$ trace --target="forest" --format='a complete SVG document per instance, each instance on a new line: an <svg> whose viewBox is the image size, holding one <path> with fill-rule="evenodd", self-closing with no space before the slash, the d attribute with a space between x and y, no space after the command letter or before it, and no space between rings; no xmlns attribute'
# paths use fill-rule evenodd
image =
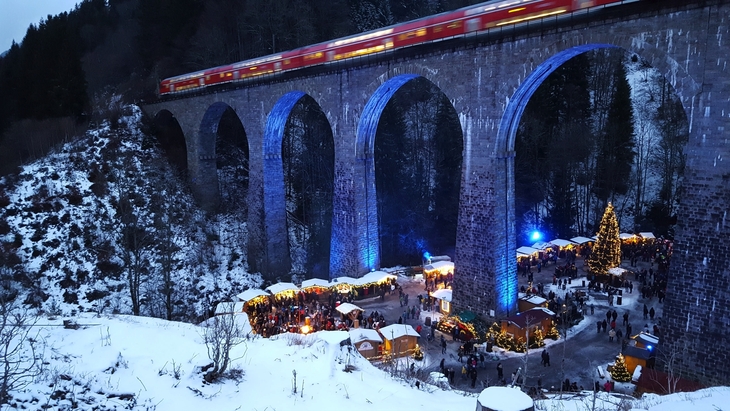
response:
<svg viewBox="0 0 730 411"><path fill-rule="evenodd" d="M17 166L42 157L55 146L83 132L85 128L105 118L119 118L123 105L155 98L158 82L165 77L282 51L478 3L471 0L267 0L84 0L74 9L30 26L21 44L14 44L0 59L0 155L0 175L17 172ZM517 246L528 243L524 234L537 229L554 238L593 234L607 202L614 203L623 230L654 231L659 235L672 235L673 214L679 200L688 125L681 103L660 74L624 51L601 51L576 57L557 70L539 89L524 112L515 145ZM375 148L382 264L417 264L423 251L451 254L455 245L463 143L458 119L447 97L429 84L416 84L396 93L382 117ZM305 101L297 106L287 125L284 147L288 223L291 243L300 245L296 270L326 276L331 225L334 165L331 131L322 112ZM222 205L245 214L248 150L241 124L232 112L219 127L221 155L218 160ZM171 162L184 171L184 153L168 153ZM158 129L159 143L165 146L166 133Z"/></svg>

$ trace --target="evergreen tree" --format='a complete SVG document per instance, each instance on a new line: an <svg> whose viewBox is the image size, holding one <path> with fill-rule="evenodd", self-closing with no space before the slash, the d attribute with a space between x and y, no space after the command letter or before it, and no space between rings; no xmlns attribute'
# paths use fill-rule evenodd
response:
<svg viewBox="0 0 730 411"><path fill-rule="evenodd" d="M588 260L588 265L592 274L606 274L608 269L619 266L621 261L619 227L612 203L608 203L601 221L597 235L598 238Z"/></svg>
<svg viewBox="0 0 730 411"><path fill-rule="evenodd" d="M630 382L632 377L627 368L624 356L621 354L619 354L611 371L611 375L614 380L620 382Z"/></svg>

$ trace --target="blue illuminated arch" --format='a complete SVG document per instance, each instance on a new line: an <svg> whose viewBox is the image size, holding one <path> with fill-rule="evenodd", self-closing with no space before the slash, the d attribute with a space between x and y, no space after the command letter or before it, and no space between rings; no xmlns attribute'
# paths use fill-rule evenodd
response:
<svg viewBox="0 0 730 411"><path fill-rule="evenodd" d="M515 246L513 242L515 235L514 186L514 144L521 117L530 99L545 79L567 61L581 54L603 48L618 48L618 46L607 44L587 44L570 48L552 56L539 65L520 85L510 99L501 120L497 135L496 146L500 153L498 157L504 160L505 167L506 183L504 198L507 215L505 222L506 248L499 262L503 268L496 272L503 272L502 277L496 279L496 283L500 285L496 289L497 314L503 315L515 312L517 308L518 285L516 264L514 264Z"/></svg>

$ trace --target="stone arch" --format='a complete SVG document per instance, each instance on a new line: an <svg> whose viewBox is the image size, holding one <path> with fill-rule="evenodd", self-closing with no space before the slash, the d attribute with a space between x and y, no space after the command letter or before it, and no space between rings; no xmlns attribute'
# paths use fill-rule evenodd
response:
<svg viewBox="0 0 730 411"><path fill-rule="evenodd" d="M355 181L358 186L355 191L355 209L357 210L356 221L358 237L357 242L359 272L365 272L380 268L380 239L375 167L375 138L382 113L395 94L407 84L420 79L439 87L427 77L412 73L396 74L384 82L381 76L378 81L379 85L374 91L364 107L359 121L356 135L355 156L356 160ZM456 115L453 104L448 103Z"/></svg>
<svg viewBox="0 0 730 411"><path fill-rule="evenodd" d="M618 37L613 39L616 44L602 43L593 43L579 44L556 52L535 67L524 79L508 99L498 127L495 147L497 152L496 159L503 162L502 169L506 177L506 189L500 194L506 213L505 231L507 237L505 255L515 255L515 245L511 239L515 238L515 206L514 201L515 179L514 174L515 140L521 117L530 99L547 77L569 60L581 54L600 49L609 48L622 49L640 56L648 54L652 57L646 61L651 65L658 68L665 77L669 77L676 93L684 97L695 94L699 89L689 73L683 69L667 54L643 43L637 44L635 39ZM497 280L508 286L496 289L498 308L509 312L516 307L517 289L517 273L515 264L507 264L506 274ZM689 119L694 101L690 101L690 107L687 107L687 99L682 97L685 113Z"/></svg>
<svg viewBox="0 0 730 411"><path fill-rule="evenodd" d="M183 173L187 172L188 163L187 156L187 145L183 131L179 123L171 111L163 109L156 113L153 121L154 127L154 133L160 145L167 156L169 162L179 173Z"/></svg>
<svg viewBox="0 0 730 411"><path fill-rule="evenodd" d="M265 222L268 271L273 275L280 276L288 274L292 267L288 229L286 195L285 197L286 183L284 173L284 163L282 153L287 125L298 104L314 104L327 122L327 127L331 127L328 120L313 97L301 91L291 91L280 98L275 104L268 116L264 132L263 151L263 166L264 214ZM334 179L330 182L332 194L334 187ZM324 266L325 274L329 266ZM331 225L331 215L329 219Z"/></svg>

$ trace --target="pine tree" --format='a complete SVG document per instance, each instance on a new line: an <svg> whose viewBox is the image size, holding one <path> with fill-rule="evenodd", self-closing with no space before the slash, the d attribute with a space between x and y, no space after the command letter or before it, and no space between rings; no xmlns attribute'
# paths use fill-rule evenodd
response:
<svg viewBox="0 0 730 411"><path fill-rule="evenodd" d="M620 259L621 255L620 248L619 228L616 216L612 204L609 202L606 208L599 227L598 238L588 260L588 265L592 274L606 274L608 269L619 266L621 261Z"/></svg>
<svg viewBox="0 0 730 411"><path fill-rule="evenodd" d="M619 354L611 371L611 375L614 380L620 382L627 382L631 381L632 377L627 368L625 360L622 354Z"/></svg>

